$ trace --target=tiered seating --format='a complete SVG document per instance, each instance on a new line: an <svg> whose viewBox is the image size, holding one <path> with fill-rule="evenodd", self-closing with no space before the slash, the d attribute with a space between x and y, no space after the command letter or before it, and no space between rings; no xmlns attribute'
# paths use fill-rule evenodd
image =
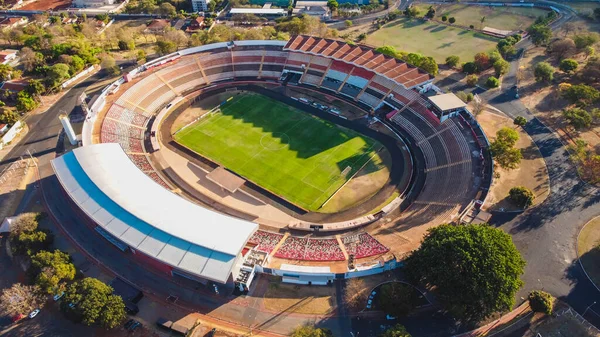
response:
<svg viewBox="0 0 600 337"><path fill-rule="evenodd" d="M283 243L274 255L275 257L287 259L300 260L304 259L306 247L308 242L308 238L304 238L289 236Z"/></svg>
<svg viewBox="0 0 600 337"><path fill-rule="evenodd" d="M146 112L138 107L138 104L141 100L143 98L157 88L165 85L158 77L154 76L149 76L132 86L129 90L125 91L119 98L116 103L120 106L133 111L140 113Z"/></svg>
<svg viewBox="0 0 600 337"><path fill-rule="evenodd" d="M129 157L136 166L142 171L146 172L150 171L154 171L154 169L148 160L149 159L145 156L147 155L135 154L128 154Z"/></svg>
<svg viewBox="0 0 600 337"><path fill-rule="evenodd" d="M370 106L373 108L375 108L379 103L380 101L381 100L373 96L366 92L365 92L359 97L359 101L361 101Z"/></svg>
<svg viewBox="0 0 600 337"><path fill-rule="evenodd" d="M274 255L275 257L294 260L319 261L342 261L346 259L336 239L318 239L294 237L291 236L287 238Z"/></svg>
<svg viewBox="0 0 600 337"><path fill-rule="evenodd" d="M171 189L171 187L155 172L151 172L149 173L145 173L156 182L162 186L167 189Z"/></svg>
<svg viewBox="0 0 600 337"><path fill-rule="evenodd" d="M258 230L251 237L248 242L256 245L256 249L263 252L270 253L281 240L284 236L282 234L274 233L266 231Z"/></svg>
<svg viewBox="0 0 600 337"><path fill-rule="evenodd" d="M310 74L306 74L302 79L302 82L306 84L317 86L319 85L321 78L322 77L315 76Z"/></svg>
<svg viewBox="0 0 600 337"><path fill-rule="evenodd" d="M123 123L136 125L141 127L145 126L149 118L149 116L145 114L138 113L124 108L116 104L113 104L107 113L107 117L123 122Z"/></svg>
<svg viewBox="0 0 600 337"><path fill-rule="evenodd" d="M365 258L378 255L383 254L389 251L389 249L381 244L377 240L367 233L361 233L357 234L353 234L342 238L342 241L348 254L350 255L354 255L355 259Z"/></svg>

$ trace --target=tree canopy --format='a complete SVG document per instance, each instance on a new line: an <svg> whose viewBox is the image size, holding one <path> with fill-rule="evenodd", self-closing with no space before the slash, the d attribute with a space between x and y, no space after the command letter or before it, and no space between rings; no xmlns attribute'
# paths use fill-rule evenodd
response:
<svg viewBox="0 0 600 337"><path fill-rule="evenodd" d="M537 82L551 82L553 79L554 73L554 69L549 63L545 62L540 62L535 65L534 70L534 75Z"/></svg>
<svg viewBox="0 0 600 337"><path fill-rule="evenodd" d="M406 271L411 278L431 288L445 308L455 317L464 321L477 322L495 313L510 310L513 306L515 293L523 284L519 277L523 273L525 262L513 243L509 234L485 224L455 226L448 223L429 230L420 248L412 253L406 260Z"/></svg>
<svg viewBox="0 0 600 337"><path fill-rule="evenodd" d="M547 25L543 24L533 24L529 29L530 39L534 45L539 46L545 45L549 42L552 35L552 31Z"/></svg>
<svg viewBox="0 0 600 337"><path fill-rule="evenodd" d="M70 281L74 279L76 272L75 266L72 263L69 254L56 250L52 252L46 251L40 251L31 258L33 273L37 274L36 279L36 284L40 287L41 291L51 294L55 294L59 292L60 288L63 288L66 281Z"/></svg>
<svg viewBox="0 0 600 337"><path fill-rule="evenodd" d="M520 162L522 158L521 150L514 147L519 139L519 134L515 130L505 127L497 131L495 140L490 145L490 150L498 165L506 169L515 169Z"/></svg>
<svg viewBox="0 0 600 337"><path fill-rule="evenodd" d="M390 282L392 283L387 283L381 286L379 297L379 306L385 313L395 317L401 317L408 314L418 305L419 295L413 287L409 285L397 282Z"/></svg>
<svg viewBox="0 0 600 337"><path fill-rule="evenodd" d="M578 104L584 106L592 103L600 99L600 92L593 87L583 84L577 84L570 86L563 91L563 96L573 104Z"/></svg>
<svg viewBox="0 0 600 337"><path fill-rule="evenodd" d="M380 337L412 337L406 330L404 326L400 324L396 324L396 325L388 329L382 334L381 333Z"/></svg>
<svg viewBox="0 0 600 337"><path fill-rule="evenodd" d="M42 306L45 299L41 294L37 286L24 285L20 283L15 283L9 288L2 289L2 293L0 296L0 311L5 315L14 316L20 314L27 314L33 310Z"/></svg>
<svg viewBox="0 0 600 337"><path fill-rule="evenodd" d="M120 296L112 295L113 289L99 280L91 277L88 277L71 284L67 287L61 306L62 310L67 312L72 311L80 317L83 323L87 325L98 324L108 329L113 328L119 324L126 316L124 303ZM74 304L73 308L68 307L70 303Z"/></svg>
<svg viewBox="0 0 600 337"><path fill-rule="evenodd" d="M290 337L333 337L332 333L329 329L321 328L317 328L311 325L302 325L295 328Z"/></svg>
<svg viewBox="0 0 600 337"><path fill-rule="evenodd" d="M522 208L526 208L532 205L535 198L535 196L533 192L527 188L523 186L517 186L510 189L509 194L509 199L518 207Z"/></svg>

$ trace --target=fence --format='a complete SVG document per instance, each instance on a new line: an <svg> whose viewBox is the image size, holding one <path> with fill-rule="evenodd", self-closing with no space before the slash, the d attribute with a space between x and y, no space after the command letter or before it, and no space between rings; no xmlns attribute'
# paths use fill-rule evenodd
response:
<svg viewBox="0 0 600 337"><path fill-rule="evenodd" d="M76 75L72 78L66 81L62 84L62 87L63 89L67 87L83 77L88 74L94 70L96 66L94 65L91 66L85 70L82 71Z"/></svg>
<svg viewBox="0 0 600 337"><path fill-rule="evenodd" d="M21 130L23 126L22 122L21 121L17 121L2 137L0 141L0 148L1 150L4 146L9 144L18 134Z"/></svg>

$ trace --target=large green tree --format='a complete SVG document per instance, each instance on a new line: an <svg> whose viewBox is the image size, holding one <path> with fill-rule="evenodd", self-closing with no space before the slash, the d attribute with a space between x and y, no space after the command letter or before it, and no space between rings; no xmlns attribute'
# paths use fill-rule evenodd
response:
<svg viewBox="0 0 600 337"><path fill-rule="evenodd" d="M24 285L20 283L15 283L9 288L3 289L0 298L0 313L11 316L21 314L25 315L37 308L39 308L43 305L45 298L41 294L37 286Z"/></svg>
<svg viewBox="0 0 600 337"><path fill-rule="evenodd" d="M546 62L540 62L535 65L534 70L534 75L537 82L551 82L553 79L555 69L548 63Z"/></svg>
<svg viewBox="0 0 600 337"><path fill-rule="evenodd" d="M457 318L464 321L477 322L495 313L510 310L514 304L515 293L523 284L520 278L526 263L513 243L509 234L485 224L456 226L449 223L429 230L420 248L412 253L406 260L406 271L410 277L430 288L448 311Z"/></svg>
<svg viewBox="0 0 600 337"><path fill-rule="evenodd" d="M600 99L600 92L593 87L583 84L577 84L568 87L563 93L563 96L572 103L585 106L592 103Z"/></svg>
<svg viewBox="0 0 600 337"><path fill-rule="evenodd" d="M321 328L317 328L311 325L305 325L299 326L294 329L290 336L291 337L333 337L332 333L329 329Z"/></svg>
<svg viewBox="0 0 600 337"><path fill-rule="evenodd" d="M80 317L83 323L88 325L99 324L108 329L116 327L126 316L124 303L121 297L112 294L113 289L98 279L88 277L71 284L67 287L61 306L62 310L67 312L71 311ZM68 305L72 303L75 305L72 308Z"/></svg>
<svg viewBox="0 0 600 337"><path fill-rule="evenodd" d="M407 315L417 306L419 300L419 296L416 290L412 286L397 282L393 282L382 285L379 296L380 302L379 306L385 313L395 317L399 317Z"/></svg>
<svg viewBox="0 0 600 337"><path fill-rule="evenodd" d="M411 337L411 335L407 332L405 327L404 326L400 324L396 324L396 325L388 329L382 334L381 333L381 337Z"/></svg>
<svg viewBox="0 0 600 337"><path fill-rule="evenodd" d="M529 29L530 38L533 44L537 46L546 45L550 40L552 36L552 32L550 28L546 25L542 24L534 24Z"/></svg>
<svg viewBox="0 0 600 337"><path fill-rule="evenodd" d="M36 276L36 283L44 293L55 294L60 292L64 286L65 282L73 280L76 273L75 267L71 261L69 254L56 250L52 252L46 251L41 251L34 255L31 260L33 272Z"/></svg>
<svg viewBox="0 0 600 337"><path fill-rule="evenodd" d="M513 169L517 167L523 157L520 149L515 148L516 143L519 139L519 134L515 130L505 127L497 131L495 140L490 143L490 150L492 155L500 167L507 169Z"/></svg>

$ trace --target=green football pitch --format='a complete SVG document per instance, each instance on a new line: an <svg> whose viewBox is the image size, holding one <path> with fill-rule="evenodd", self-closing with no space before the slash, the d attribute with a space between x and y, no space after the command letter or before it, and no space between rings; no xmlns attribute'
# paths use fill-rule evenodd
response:
<svg viewBox="0 0 600 337"><path fill-rule="evenodd" d="M382 146L379 142L354 131L312 116L286 104L256 93L243 93L235 96L213 112L206 115L198 121L175 133L174 138L177 142L227 168L288 201L306 210L315 211L365 164L376 157Z"/></svg>

